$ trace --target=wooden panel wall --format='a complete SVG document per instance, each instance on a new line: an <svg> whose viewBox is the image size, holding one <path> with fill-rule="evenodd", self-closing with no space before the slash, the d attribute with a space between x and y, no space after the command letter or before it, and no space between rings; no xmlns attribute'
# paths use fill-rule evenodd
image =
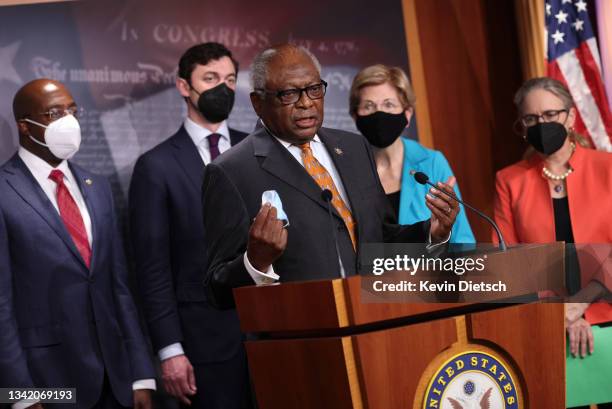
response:
<svg viewBox="0 0 612 409"><path fill-rule="evenodd" d="M419 123L419 127L431 127L431 145L444 153L457 176L464 200L491 215L493 206L494 182L495 172L505 166L519 160L526 146L522 138L513 132L513 123L516 117L512 99L522 80L514 2L510 0L489 1L483 0L403 0L406 25L415 20L418 27L419 55L410 54L411 72L424 72L423 86L415 86L417 94L417 112L419 108L419 100L427 102L430 124ZM468 216L478 241L491 241L490 226L469 212ZM409 53L413 47L415 39L410 27L406 27ZM415 69L415 64L422 64L422 70Z"/></svg>

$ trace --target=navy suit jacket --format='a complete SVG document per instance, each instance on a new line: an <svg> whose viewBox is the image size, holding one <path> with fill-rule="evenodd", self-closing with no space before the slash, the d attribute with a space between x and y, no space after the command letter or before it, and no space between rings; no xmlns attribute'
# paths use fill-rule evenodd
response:
<svg viewBox="0 0 612 409"><path fill-rule="evenodd" d="M0 387L77 387L77 408L89 408L99 399L106 371L114 395L125 407L132 404L132 383L136 380L156 377L139 323L137 311L127 284L127 274L120 235L117 228L110 185L105 178L90 173L73 164L69 164L91 215L93 240L91 265L88 269L73 242L59 214L22 160L16 155L0 168Z"/></svg>
<svg viewBox="0 0 612 409"><path fill-rule="evenodd" d="M289 220L287 248L273 265L282 282L306 280L339 278L338 254L331 229L337 229L338 251L347 276L359 273L359 245L366 243L393 242L425 243L430 229L429 220L410 225L399 225L382 188L368 141L362 136L334 129L320 128L318 135L331 156L344 186L357 227L358 249L355 253L346 226L337 211L332 208L333 222L329 217L327 203L323 200L321 189L298 161L263 127L246 138L241 144L217 159L206 168L203 190L203 215L208 241L209 267L205 283L216 304L222 308L233 305L231 289L239 286L252 285L253 281L244 266L243 255L246 250L250 225L260 209L262 192L274 189L279 195Z"/></svg>
<svg viewBox="0 0 612 409"><path fill-rule="evenodd" d="M211 307L203 285L203 279L208 266L202 213L201 190L205 166L195 145L186 131L182 126L176 134L141 156L136 163L129 191L130 233L144 312L155 351L180 341L191 363L206 363L224 361L234 356L241 346L242 340L236 310L219 311ZM231 144L235 145L244 138L247 134L230 129Z"/></svg>

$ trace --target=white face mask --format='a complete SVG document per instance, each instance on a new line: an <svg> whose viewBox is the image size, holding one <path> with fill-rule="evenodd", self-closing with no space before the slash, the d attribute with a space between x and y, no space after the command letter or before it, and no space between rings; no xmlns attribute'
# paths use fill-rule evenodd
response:
<svg viewBox="0 0 612 409"><path fill-rule="evenodd" d="M76 154L80 147L81 141L81 130L78 120L72 115L67 115L55 121L54 121L47 126L26 118L25 121L45 128L44 138L46 143L41 142L29 135L31 140L40 145L47 147L56 158L66 160L71 158Z"/></svg>

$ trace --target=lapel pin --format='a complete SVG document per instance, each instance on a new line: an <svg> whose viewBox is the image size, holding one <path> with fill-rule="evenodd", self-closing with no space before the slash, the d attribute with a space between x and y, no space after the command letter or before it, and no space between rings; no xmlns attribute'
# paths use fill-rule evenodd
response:
<svg viewBox="0 0 612 409"><path fill-rule="evenodd" d="M92 179L88 178L87 179L86 177L85 182L88 185L92 185L93 183Z"/></svg>
<svg viewBox="0 0 612 409"><path fill-rule="evenodd" d="M337 155L343 155L343 150L337 147L334 150Z"/></svg>

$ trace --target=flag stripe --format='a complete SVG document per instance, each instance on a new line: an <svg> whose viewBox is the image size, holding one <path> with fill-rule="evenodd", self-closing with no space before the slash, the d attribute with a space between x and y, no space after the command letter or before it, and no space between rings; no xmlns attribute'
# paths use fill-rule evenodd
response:
<svg viewBox="0 0 612 409"><path fill-rule="evenodd" d="M586 81L598 107L608 135L612 135L611 115L608 108L607 99L599 67L596 64L596 60L591 52L591 48L587 45L583 43L576 50L576 54L581 66Z"/></svg>
<svg viewBox="0 0 612 409"><path fill-rule="evenodd" d="M595 38L591 38L586 41L591 54L597 66L599 76L601 76L602 72L602 67L598 49L597 41Z"/></svg>
<svg viewBox="0 0 612 409"><path fill-rule="evenodd" d="M602 78L601 62L596 37L589 18L588 5L582 0L544 0L547 12L545 16L547 50L547 75L561 81L567 86L574 100L577 111L577 115L574 127L577 132L591 139L592 143L596 148L612 152L612 117Z"/></svg>
<svg viewBox="0 0 612 409"><path fill-rule="evenodd" d="M591 138L587 131L583 120L579 110L578 110L576 106L576 116L574 126L575 131L582 135L587 139L592 147L596 147L594 142ZM547 64L547 71L549 76L558 80L561 82L569 89L569 87L558 66L555 62Z"/></svg>
<svg viewBox="0 0 612 409"><path fill-rule="evenodd" d="M577 57L575 52L569 52L556 59L556 63L562 75L565 79L572 96L581 115L585 126L595 145L598 149L604 150L612 152L612 145L610 142L610 138L607 133L596 101L586 81L584 73L581 68L581 64Z"/></svg>

